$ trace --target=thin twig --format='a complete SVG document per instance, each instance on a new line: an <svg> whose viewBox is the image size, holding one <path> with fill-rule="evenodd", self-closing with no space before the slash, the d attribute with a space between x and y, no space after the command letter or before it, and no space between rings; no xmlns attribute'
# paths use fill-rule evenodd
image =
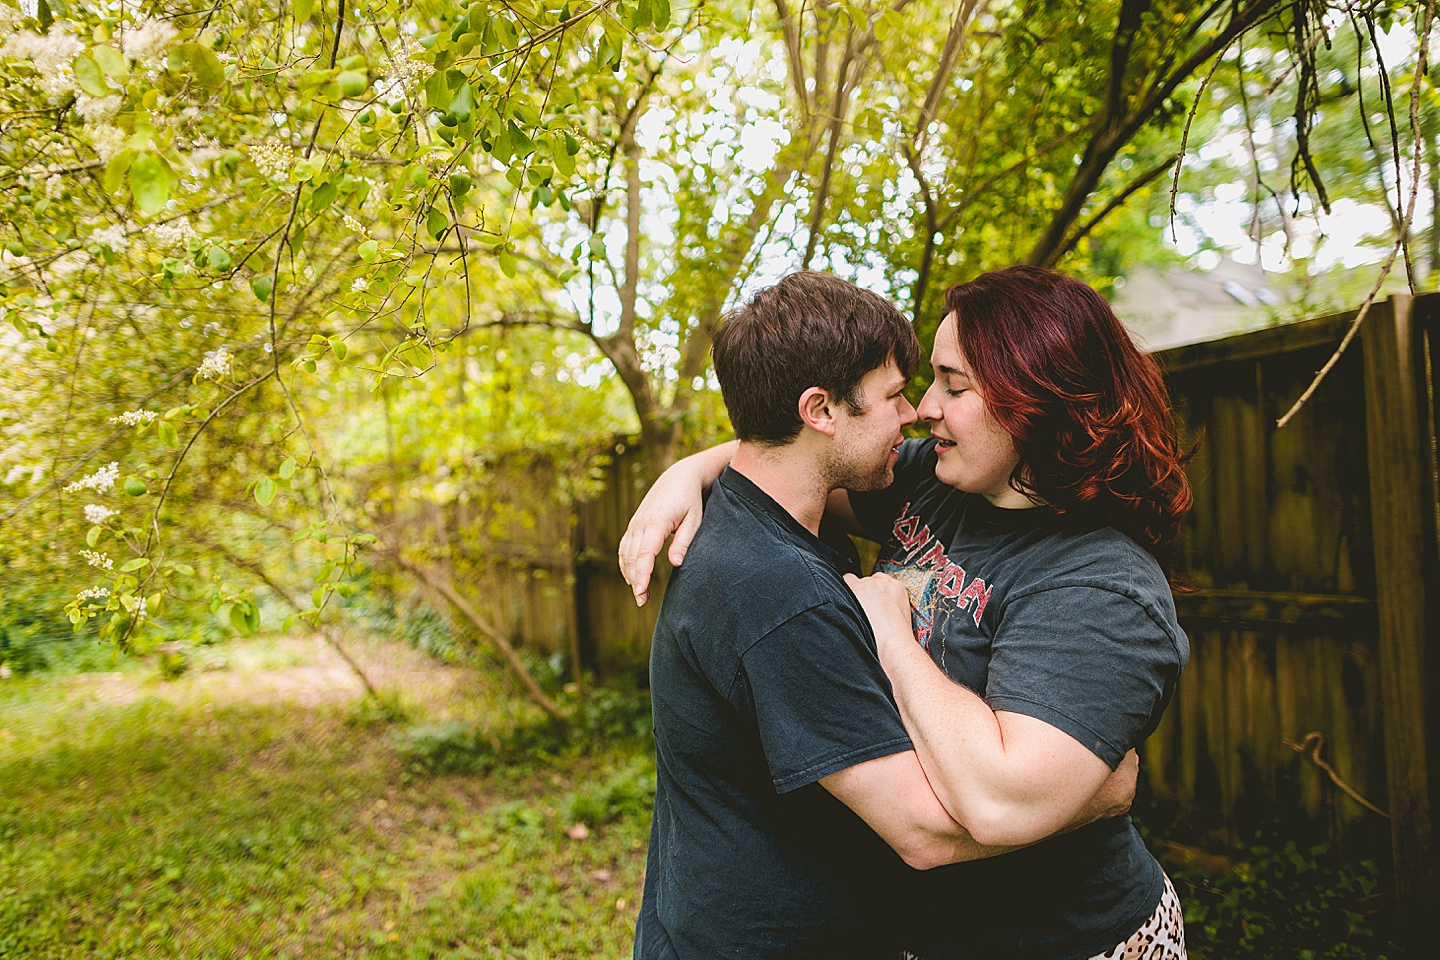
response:
<svg viewBox="0 0 1440 960"><path fill-rule="evenodd" d="M1315 731L1307 734L1299 744L1283 737L1281 742L1307 758L1325 773L1335 786L1365 808L1387 819L1390 815L1360 794L1340 777L1333 767L1320 756L1325 737L1319 732Z"/></svg>

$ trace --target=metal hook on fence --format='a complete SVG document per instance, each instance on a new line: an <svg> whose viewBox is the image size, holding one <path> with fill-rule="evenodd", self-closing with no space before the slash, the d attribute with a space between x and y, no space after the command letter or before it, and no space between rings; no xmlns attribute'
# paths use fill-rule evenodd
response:
<svg viewBox="0 0 1440 960"><path fill-rule="evenodd" d="M1322 770L1337 787L1363 807L1387 819L1391 816L1368 800L1345 782L1337 773L1332 766L1321 757L1320 752L1324 744L1324 735L1317 730L1306 734L1301 742L1297 743L1286 738L1281 738L1281 742L1303 756L1308 756L1309 760Z"/></svg>

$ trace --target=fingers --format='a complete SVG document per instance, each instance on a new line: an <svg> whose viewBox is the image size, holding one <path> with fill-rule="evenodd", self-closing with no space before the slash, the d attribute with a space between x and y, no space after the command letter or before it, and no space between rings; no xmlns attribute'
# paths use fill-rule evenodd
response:
<svg viewBox="0 0 1440 960"><path fill-rule="evenodd" d="M680 566L700 526L702 515L700 510L691 510L682 520L674 535L668 556L672 566Z"/></svg>

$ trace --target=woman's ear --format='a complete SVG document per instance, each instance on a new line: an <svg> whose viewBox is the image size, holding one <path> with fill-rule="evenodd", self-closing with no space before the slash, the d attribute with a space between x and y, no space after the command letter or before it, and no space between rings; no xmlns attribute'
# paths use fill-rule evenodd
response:
<svg viewBox="0 0 1440 960"><path fill-rule="evenodd" d="M802 425L832 438L835 433L834 401L827 390L817 387L809 387L800 397L798 403L798 412Z"/></svg>

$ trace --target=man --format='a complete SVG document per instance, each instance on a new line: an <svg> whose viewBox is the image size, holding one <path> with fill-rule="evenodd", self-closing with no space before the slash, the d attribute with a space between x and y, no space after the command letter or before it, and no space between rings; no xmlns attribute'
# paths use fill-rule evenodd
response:
<svg viewBox="0 0 1440 960"><path fill-rule="evenodd" d="M909 324L886 300L828 275L806 272L787 277L729 317L713 344L713 362L738 441L697 455L701 472L716 479L697 536L667 588L652 646L651 677L657 752L657 789L645 888L634 947L637 960L678 957L879 957L895 955L903 937L887 920L902 872L1004 852L979 846L946 812L930 788L895 708L868 621L842 576L856 567L853 550L838 549L821 538L821 519L831 490L877 490L890 484L903 428L917 417L902 391L919 360L919 345Z"/></svg>

